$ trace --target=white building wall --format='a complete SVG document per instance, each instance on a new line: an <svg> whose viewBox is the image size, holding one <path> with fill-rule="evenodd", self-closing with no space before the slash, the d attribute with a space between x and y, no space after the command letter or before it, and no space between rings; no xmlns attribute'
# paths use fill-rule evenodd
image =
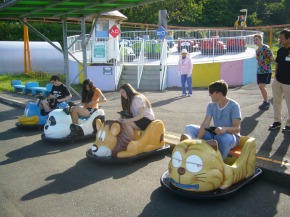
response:
<svg viewBox="0 0 290 217"><path fill-rule="evenodd" d="M32 70L36 72L63 73L64 73L64 61L63 54L53 47L53 46L46 42L38 42L32 41L34 42L29 42ZM0 74L15 73L24 73L24 41L0 41ZM62 49L58 42L53 42L56 46Z"/></svg>

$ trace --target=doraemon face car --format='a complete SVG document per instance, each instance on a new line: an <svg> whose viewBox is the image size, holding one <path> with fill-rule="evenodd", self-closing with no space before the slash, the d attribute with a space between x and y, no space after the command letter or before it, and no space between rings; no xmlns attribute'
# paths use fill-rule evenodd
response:
<svg viewBox="0 0 290 217"><path fill-rule="evenodd" d="M20 128L43 128L44 125L48 116L47 114L41 114L40 108L39 107L39 103L41 99L39 99L35 101L37 102L28 102L24 111L24 115L19 117L18 120L15 125ZM67 103L63 102L58 104L58 108L65 108L69 105Z"/></svg>
<svg viewBox="0 0 290 217"><path fill-rule="evenodd" d="M72 142L80 139L91 138L95 138L97 130L95 126L96 120L104 121L105 117L105 113L101 108L92 113L90 117L86 118L79 118L79 125L72 124L71 116L62 109L57 109L50 112L45 125L44 126L44 134L42 134L42 138L44 141L57 142L63 141Z"/></svg>
<svg viewBox="0 0 290 217"><path fill-rule="evenodd" d="M231 151L224 162L218 148L216 140L207 141L198 139L188 139L184 140L174 147L168 167L168 171L163 174L160 181L161 181L162 186L174 193L176 193L182 196L196 198L203 198L224 196L234 192L247 183L262 173L261 169L255 168L256 152L256 144L254 138L246 137L242 137L238 147Z"/></svg>
<svg viewBox="0 0 290 217"><path fill-rule="evenodd" d="M139 158L148 156L153 155L159 153L163 153L169 150L169 146L165 145L164 136L164 126L161 120L157 120L153 121L146 129L144 132L139 131L135 131L135 140L131 141L121 123L115 120L108 120L103 123L97 119L96 124L98 132L96 138L96 142L91 148L87 150L86 154L88 158L98 161L103 162L115 163L124 162L129 162Z"/></svg>

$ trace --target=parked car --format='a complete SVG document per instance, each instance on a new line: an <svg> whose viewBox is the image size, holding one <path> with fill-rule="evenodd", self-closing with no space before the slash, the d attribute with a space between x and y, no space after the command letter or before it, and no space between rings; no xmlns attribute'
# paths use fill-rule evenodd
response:
<svg viewBox="0 0 290 217"><path fill-rule="evenodd" d="M203 55L221 55L226 53L227 49L225 44L221 41L220 41L218 36L213 36L215 37L207 38L203 39L200 43L200 48L202 56Z"/></svg>
<svg viewBox="0 0 290 217"><path fill-rule="evenodd" d="M198 44L196 39L194 38L179 38L178 40L178 44L177 46L178 52L181 52L182 49L187 49L187 50L189 53L198 51L199 49L199 44Z"/></svg>
<svg viewBox="0 0 290 217"><path fill-rule="evenodd" d="M244 38L228 38L226 42L227 47L227 51L230 52L245 52L246 48L246 39Z"/></svg>

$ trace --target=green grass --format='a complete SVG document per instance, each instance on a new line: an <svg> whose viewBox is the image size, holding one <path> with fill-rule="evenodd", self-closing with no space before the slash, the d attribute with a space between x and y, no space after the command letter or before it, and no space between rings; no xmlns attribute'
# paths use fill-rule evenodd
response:
<svg viewBox="0 0 290 217"><path fill-rule="evenodd" d="M27 82L33 81L37 81L39 84L39 86L45 87L50 81L50 79L51 75L46 73L40 74L35 75L37 76L33 76L27 75L23 73L21 74L8 74L0 75L0 83L1 83L0 87L0 91L5 92L13 92L13 87L12 87L10 82L13 80L21 80L22 84L24 84ZM76 91L80 92L81 90L81 85L75 85L73 84L72 86ZM61 82L65 84L66 82L65 75L59 75Z"/></svg>
<svg viewBox="0 0 290 217"><path fill-rule="evenodd" d="M275 59L277 56L277 52L280 47L278 45L274 45L271 50L272 50L274 57ZM274 72L275 70L275 66L276 68L275 64L277 63L271 63L271 67L273 71ZM272 75L272 77L274 77L274 73Z"/></svg>

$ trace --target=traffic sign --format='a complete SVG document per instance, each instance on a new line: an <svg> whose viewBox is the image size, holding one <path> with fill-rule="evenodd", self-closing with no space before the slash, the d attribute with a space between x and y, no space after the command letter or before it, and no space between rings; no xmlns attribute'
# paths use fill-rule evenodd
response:
<svg viewBox="0 0 290 217"><path fill-rule="evenodd" d="M115 39L121 32L121 31L115 24L114 26L110 28L109 32Z"/></svg>
<svg viewBox="0 0 290 217"><path fill-rule="evenodd" d="M159 26L155 33L156 33L156 34L159 39L163 39L168 33L164 27L160 26Z"/></svg>

